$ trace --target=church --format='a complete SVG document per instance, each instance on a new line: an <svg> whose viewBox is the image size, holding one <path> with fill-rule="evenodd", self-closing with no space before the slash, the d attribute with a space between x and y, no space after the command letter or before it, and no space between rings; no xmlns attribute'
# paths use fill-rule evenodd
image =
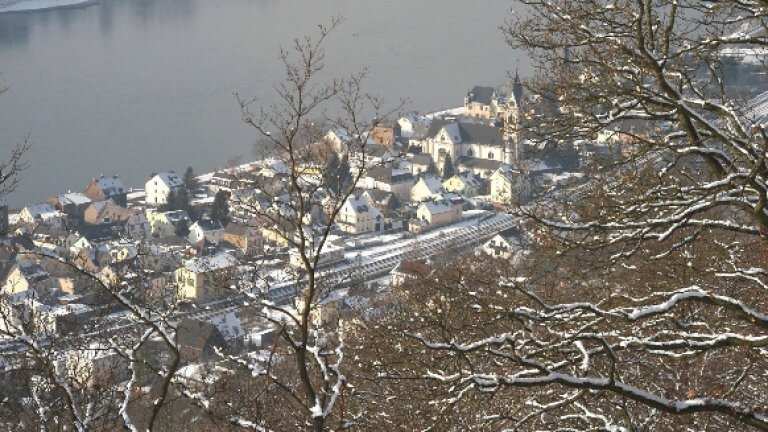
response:
<svg viewBox="0 0 768 432"><path fill-rule="evenodd" d="M433 120L424 138L418 142L422 152L431 156L438 170L442 171L445 161L449 156L454 165L461 171L473 172L483 177L488 177L502 165L514 165L522 160L521 140L517 129L517 125L522 98L522 85L517 75L510 97L497 96L496 91L480 90L485 88L476 87L468 93L465 103L466 112L491 112L493 116L485 117L472 116L464 117L444 117ZM482 105L487 103L489 110L485 110ZM485 96L481 99L477 98L478 93Z"/></svg>

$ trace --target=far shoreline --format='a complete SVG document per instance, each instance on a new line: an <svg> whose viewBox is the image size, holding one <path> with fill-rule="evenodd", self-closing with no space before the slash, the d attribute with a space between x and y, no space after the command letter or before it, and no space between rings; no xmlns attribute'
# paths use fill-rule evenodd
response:
<svg viewBox="0 0 768 432"><path fill-rule="evenodd" d="M63 9L68 9L83 8L95 5L99 3L99 0L22 0L18 3L37 3L39 6L22 7L15 9L20 4L16 4L4 7L0 7L0 15L11 14L23 14L40 12Z"/></svg>

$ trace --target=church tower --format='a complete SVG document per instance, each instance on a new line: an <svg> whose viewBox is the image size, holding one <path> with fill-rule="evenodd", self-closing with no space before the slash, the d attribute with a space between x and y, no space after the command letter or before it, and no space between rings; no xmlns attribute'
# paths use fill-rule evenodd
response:
<svg viewBox="0 0 768 432"><path fill-rule="evenodd" d="M524 157L522 150L522 146L519 127L523 97L523 87L518 72L516 71L512 89L512 95L507 101L504 108L503 125L503 134L505 145L504 163L511 165L518 164Z"/></svg>

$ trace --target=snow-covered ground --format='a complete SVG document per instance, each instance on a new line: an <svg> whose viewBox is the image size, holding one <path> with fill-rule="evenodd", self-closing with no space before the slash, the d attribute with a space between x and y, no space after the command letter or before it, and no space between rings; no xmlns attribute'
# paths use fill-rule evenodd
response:
<svg viewBox="0 0 768 432"><path fill-rule="evenodd" d="M33 11L58 8L68 7L83 6L96 3L96 0L0 0L0 13L13 12Z"/></svg>

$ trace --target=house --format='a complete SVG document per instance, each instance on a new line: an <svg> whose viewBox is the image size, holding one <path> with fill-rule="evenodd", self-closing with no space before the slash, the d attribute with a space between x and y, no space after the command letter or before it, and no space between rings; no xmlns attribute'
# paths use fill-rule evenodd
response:
<svg viewBox="0 0 768 432"><path fill-rule="evenodd" d="M463 213L463 200L456 200L441 198L434 199L436 200L422 202L417 209L416 215L417 219L415 231L419 232L428 229L451 224L461 220Z"/></svg>
<svg viewBox="0 0 768 432"><path fill-rule="evenodd" d="M371 130L369 138L373 143L389 148L392 148L395 144L400 135L400 125L396 122L390 123L386 122L377 125Z"/></svg>
<svg viewBox="0 0 768 432"><path fill-rule="evenodd" d="M67 215L78 219L82 219L86 208L92 203L91 199L82 193L76 193L68 192L68 193L56 195L48 199L48 203L52 205L57 210Z"/></svg>
<svg viewBox="0 0 768 432"><path fill-rule="evenodd" d="M150 227L151 235L156 238L161 238L175 236L186 236L189 227L190 219L185 210L179 210L163 212L147 209L145 214Z"/></svg>
<svg viewBox="0 0 768 432"><path fill-rule="evenodd" d="M528 180L520 171L516 170L506 165L499 168L490 178L490 189L491 201L498 205L518 205L527 201L530 192L530 188Z"/></svg>
<svg viewBox="0 0 768 432"><path fill-rule="evenodd" d="M390 272L390 282L392 287L400 286L404 284L408 281L419 279L417 278L428 276L432 269L424 260L404 260L399 262L397 266Z"/></svg>
<svg viewBox="0 0 768 432"><path fill-rule="evenodd" d="M453 176L442 183L443 188L445 191L458 194L464 197L472 197L483 194L484 185L482 180L473 174L468 172L464 172Z"/></svg>
<svg viewBox="0 0 768 432"><path fill-rule="evenodd" d="M224 232L224 228L219 221L208 219L201 219L189 227L189 233L187 237L190 243L194 245L203 242L218 244L222 239Z"/></svg>
<svg viewBox="0 0 768 432"><path fill-rule="evenodd" d="M57 210L51 205L48 203L39 203L24 207L19 214L18 219L22 222L30 224L42 224L61 225L62 223L63 214Z"/></svg>
<svg viewBox="0 0 768 432"><path fill-rule="evenodd" d="M414 202L420 202L432 199L442 193L442 182L437 176L429 175L424 175L419 178L417 182L413 186L410 195L410 200Z"/></svg>
<svg viewBox="0 0 768 432"><path fill-rule="evenodd" d="M233 256L226 253L221 253L214 255L194 258L185 262L183 266L175 271L175 279L177 283L177 295L182 299L203 303L217 299L226 293L234 277L238 262Z"/></svg>
<svg viewBox="0 0 768 432"><path fill-rule="evenodd" d="M77 349L69 351L65 356L68 375L77 378L79 383L85 383L91 386L106 386L113 385L126 380L130 378L130 371L127 360L105 344L97 342L93 342L85 348Z"/></svg>
<svg viewBox="0 0 768 432"><path fill-rule="evenodd" d="M507 260L516 259L522 254L523 243L520 231L515 228L510 228L497 234L482 245L481 250L484 253L495 258L499 258Z"/></svg>
<svg viewBox="0 0 768 432"><path fill-rule="evenodd" d="M218 192L219 190L232 191L241 189L254 187L257 183L257 179L249 173L241 173L235 174L227 170L223 170L215 172L209 182L209 190L212 192Z"/></svg>
<svg viewBox="0 0 768 432"><path fill-rule="evenodd" d="M465 111L467 116L485 119L491 119L496 117L503 103L497 91L493 87L481 86L474 86L467 94L464 101Z"/></svg>
<svg viewBox="0 0 768 432"><path fill-rule="evenodd" d="M323 138L323 141L330 146L330 148L337 153L341 154L347 152L347 146L352 138L346 130L339 128L329 130Z"/></svg>
<svg viewBox="0 0 768 432"><path fill-rule="evenodd" d="M409 155L407 162L410 168L412 175L417 176L428 172L431 167L436 167L432 158L430 154L421 153L419 154Z"/></svg>
<svg viewBox="0 0 768 432"><path fill-rule="evenodd" d="M182 178L172 171L154 174L149 178L145 184L145 202L149 205L160 206L168 204L168 198L171 194L179 191L184 185Z"/></svg>
<svg viewBox="0 0 768 432"><path fill-rule="evenodd" d="M492 87L482 86L475 86L468 92L464 100L465 114L470 117L489 120L507 117L509 108L515 109L515 116L522 106L523 98L523 86L519 76L516 72L512 86L511 93L508 97L502 94Z"/></svg>
<svg viewBox="0 0 768 432"><path fill-rule="evenodd" d="M471 173L484 179L487 179L503 165L505 164L501 161L475 158L461 158L455 165L459 172L466 172Z"/></svg>
<svg viewBox="0 0 768 432"><path fill-rule="evenodd" d="M177 324L177 339L181 363L184 364L207 362L219 358L216 352L217 350L226 350L228 347L225 338L214 324L204 321L194 319L184 318Z"/></svg>
<svg viewBox="0 0 768 432"><path fill-rule="evenodd" d="M403 223L401 212L402 206L401 202L395 194L377 189L369 189L362 192L361 197L365 199L368 203L380 211L384 219L383 232L402 229Z"/></svg>
<svg viewBox="0 0 768 432"><path fill-rule="evenodd" d="M2 288L2 293L6 295L29 294L39 298L47 296L54 286L54 282L48 272L39 263L25 260L20 260L12 265L5 278L4 284Z"/></svg>
<svg viewBox="0 0 768 432"><path fill-rule="evenodd" d="M263 246L263 240L257 228L248 225L231 222L225 228L222 238L222 242L231 246L239 250L246 255L251 255L260 250Z"/></svg>
<svg viewBox="0 0 768 432"><path fill-rule="evenodd" d="M343 262L345 258L343 248L326 243L320 252L317 264L317 267L325 267ZM297 248L292 248L289 252L289 265L295 268L302 269L306 267L305 266L300 253ZM312 261L315 257L316 251L309 257Z"/></svg>
<svg viewBox="0 0 768 432"><path fill-rule="evenodd" d="M262 167L259 172L259 176L270 178L285 176L289 173L289 169L283 161L278 159L267 159L262 162Z"/></svg>
<svg viewBox="0 0 768 432"><path fill-rule="evenodd" d="M122 182L118 176L106 177L102 175L100 177L91 179L91 181L86 187L83 194L93 201L105 201L111 199L117 204L124 207L127 206L127 191Z"/></svg>
<svg viewBox="0 0 768 432"><path fill-rule="evenodd" d="M86 224L90 224L94 225L101 224L124 223L132 216L134 212L124 207L119 206L111 199L104 201L99 201L91 203L85 210L83 214L83 220Z"/></svg>
<svg viewBox="0 0 768 432"><path fill-rule="evenodd" d="M138 210L131 213L131 214L125 222L125 231L128 236L133 239L138 240L144 239L150 235L151 231L150 225L144 213L144 212Z"/></svg>
<svg viewBox="0 0 768 432"><path fill-rule="evenodd" d="M359 182L359 186L366 189L377 189L393 193L402 201L408 201L410 197L410 191L414 184L415 180L412 174L407 170L395 168L391 166L376 166L368 169Z"/></svg>
<svg viewBox="0 0 768 432"><path fill-rule="evenodd" d="M354 235L372 232L381 232L383 229L383 217L380 211L374 206L364 197L357 197L350 195L340 209L335 221L340 230Z"/></svg>
<svg viewBox="0 0 768 432"><path fill-rule="evenodd" d="M411 112L404 115L397 120L397 123L400 129L400 137L408 139L415 138L424 133L428 126L429 120L425 117L415 112Z"/></svg>

